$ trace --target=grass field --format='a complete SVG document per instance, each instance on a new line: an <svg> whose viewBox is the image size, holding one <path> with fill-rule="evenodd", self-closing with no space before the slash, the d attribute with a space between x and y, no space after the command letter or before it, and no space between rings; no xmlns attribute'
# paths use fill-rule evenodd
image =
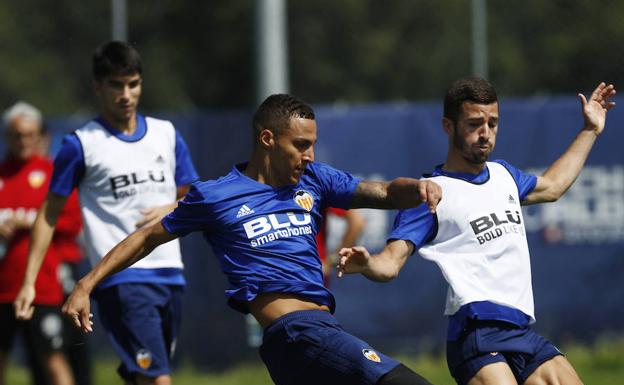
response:
<svg viewBox="0 0 624 385"><path fill-rule="evenodd" d="M616 339L597 343L591 347L576 345L568 347L564 349L569 359L575 367L586 385L613 385L622 383L624 376L624 339ZM173 379L174 385L268 385L272 384L268 375L261 362L244 364L221 373L208 373L199 371L187 366L175 371ZM399 357L408 366L416 370L435 385L454 385L454 382L448 373L444 357L421 356L417 357L404 357ZM121 383L116 374L116 363L109 361L98 361L95 365L95 380L93 385L112 385ZM6 383L10 385L29 385L29 377L25 368L12 366L8 370Z"/></svg>

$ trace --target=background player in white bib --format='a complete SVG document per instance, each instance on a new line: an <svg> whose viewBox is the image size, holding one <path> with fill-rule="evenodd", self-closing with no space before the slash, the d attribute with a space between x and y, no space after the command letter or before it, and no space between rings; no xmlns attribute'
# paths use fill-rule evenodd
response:
<svg viewBox="0 0 624 385"><path fill-rule="evenodd" d="M371 256L364 247L342 248L338 274L361 273L374 281L387 281L396 277L409 256L417 249L420 256L438 263L449 285L445 314L449 316L447 359L451 373L460 385L559 384L573 385L582 383L571 365L555 346L528 328L535 321L529 255L520 205L556 201L570 187L580 172L594 142L604 129L607 111L615 105L609 99L616 93L613 85L599 84L588 100L579 93L585 125L568 149L540 176L526 174L503 161L486 162L494 147L499 121L497 94L491 84L481 78L468 78L456 81L447 91L444 102L443 127L449 138L448 158L427 177L442 186L444 196L434 216L424 207L400 211L387 245L379 254Z"/></svg>
<svg viewBox="0 0 624 385"><path fill-rule="evenodd" d="M142 64L138 51L124 42L110 41L98 47L93 56L94 89L101 106L101 115L65 137L55 161L50 190L35 222L24 284L15 302L17 317L27 317L35 292L33 284L47 248L59 214L73 188L78 188L88 257L95 264L115 245L135 230L155 223L172 210L188 190L189 184L198 178L185 143L171 122L143 116L137 113L142 83ZM185 282L178 240L155 249L142 261L100 283L96 292L100 318L115 350L122 360L118 371L127 383L167 385L171 383L170 360L174 351L181 317L181 296Z"/></svg>
<svg viewBox="0 0 624 385"><path fill-rule="evenodd" d="M254 117L255 148L249 163L237 164L229 174L217 180L193 183L187 195L175 211L153 226L139 229L114 248L76 287L64 307L64 312L76 319L76 325L90 332L89 313L89 295L95 286L113 272L127 267L144 257L154 247L194 231L201 231L211 245L230 284L226 294L230 306L239 311L252 314L265 330L260 354L276 384L342 384L423 385L429 383L397 361L376 351L365 342L345 332L332 315L335 307L334 297L323 284L322 265L317 252L315 236L321 225L321 211L328 206L343 208L362 207L391 208L414 207L425 201L432 212L440 199L439 188L434 182L403 178L388 182L362 181L349 174L314 161L314 147L317 137L317 129L313 110L294 96L281 94L268 97L258 109Z"/></svg>

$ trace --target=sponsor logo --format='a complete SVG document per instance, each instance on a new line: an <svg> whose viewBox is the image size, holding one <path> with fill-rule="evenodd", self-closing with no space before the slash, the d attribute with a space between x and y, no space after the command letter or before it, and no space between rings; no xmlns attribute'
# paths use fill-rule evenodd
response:
<svg viewBox="0 0 624 385"><path fill-rule="evenodd" d="M114 198L117 199L133 196L138 194L138 193L158 190L157 186L165 183L166 179L163 171L154 171L150 170L145 173L135 172L128 174L117 175L109 178L109 182Z"/></svg>
<svg viewBox="0 0 624 385"><path fill-rule="evenodd" d="M142 349L138 351L137 352L135 356L135 360L138 366L143 369L146 369L150 367L152 361L152 357L150 352L146 349Z"/></svg>
<svg viewBox="0 0 624 385"><path fill-rule="evenodd" d="M524 236L524 228L522 224L521 216L519 211L512 212L511 210L506 210L504 215L493 213L483 216L471 221L470 224L476 237L476 238L480 245L493 240L507 234L514 233Z"/></svg>
<svg viewBox="0 0 624 385"><path fill-rule="evenodd" d="M29 173L27 177L29 185L33 188L36 189L42 186L46 179L46 175L43 171L39 170L34 170Z"/></svg>
<svg viewBox="0 0 624 385"><path fill-rule="evenodd" d="M371 361L378 362L378 363L381 362L381 358L380 357L374 350L368 349L363 349L362 352L365 358L366 358Z"/></svg>
<svg viewBox="0 0 624 385"><path fill-rule="evenodd" d="M512 204L516 204L516 201L514 197L510 194L508 198L508 203Z"/></svg>
<svg viewBox="0 0 624 385"><path fill-rule="evenodd" d="M300 214L296 214L292 212L288 212L284 214L272 214L255 218L247 222L243 223L243 227L252 247L260 246L278 239L288 238L294 236L298 236L312 234L311 217L309 213Z"/></svg>
<svg viewBox="0 0 624 385"><path fill-rule="evenodd" d="M242 205L244 206L241 206L237 213L236 218L240 218L244 216L250 215L250 214L254 213L254 210L250 209L247 205Z"/></svg>
<svg viewBox="0 0 624 385"><path fill-rule="evenodd" d="M313 207L314 203L314 199L312 195L312 194L307 191L303 190L298 190L294 195L293 199L296 204L308 211L311 211Z"/></svg>

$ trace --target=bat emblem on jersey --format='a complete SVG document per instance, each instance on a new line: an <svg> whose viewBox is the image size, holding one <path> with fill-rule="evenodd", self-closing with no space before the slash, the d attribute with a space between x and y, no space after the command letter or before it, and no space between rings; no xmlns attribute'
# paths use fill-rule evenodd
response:
<svg viewBox="0 0 624 385"><path fill-rule="evenodd" d="M311 211L313 207L314 201L312 194L307 191L303 190L298 190L294 195L293 199L296 204L308 211Z"/></svg>

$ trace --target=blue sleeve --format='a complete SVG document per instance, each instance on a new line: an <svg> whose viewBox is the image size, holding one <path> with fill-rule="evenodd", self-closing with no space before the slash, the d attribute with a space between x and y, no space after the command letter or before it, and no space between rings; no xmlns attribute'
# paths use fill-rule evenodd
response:
<svg viewBox="0 0 624 385"><path fill-rule="evenodd" d="M395 219L392 231L388 238L388 241L399 239L409 241L414 245L416 250L435 238L438 229L437 222L437 218L429 210L427 204L422 204L417 207L400 211Z"/></svg>
<svg viewBox="0 0 624 385"><path fill-rule="evenodd" d="M193 183L182 201L178 202L177 208L162 219L161 223L168 232L180 236L184 236L195 231L205 231L209 229L213 220L213 211L206 202L203 194L197 186L197 183Z"/></svg>
<svg viewBox="0 0 624 385"><path fill-rule="evenodd" d="M527 195L531 193L535 187L537 182L537 178L535 175L526 173L516 168L503 160L495 160L495 162L500 164L504 166L509 172L512 176L516 183L518 189L519 197L521 201L525 199Z"/></svg>
<svg viewBox="0 0 624 385"><path fill-rule="evenodd" d="M324 201L324 205L338 208L349 209L355 190L361 179L355 177L349 173L335 169L323 163L314 162L307 166L312 169L321 186L321 192Z"/></svg>
<svg viewBox="0 0 624 385"><path fill-rule="evenodd" d="M188 147L184 140L177 130L175 130L176 138L175 154L176 158L175 181L177 186L187 185L199 179L199 177L192 161Z"/></svg>
<svg viewBox="0 0 624 385"><path fill-rule="evenodd" d="M50 191L63 196L69 196L74 188L78 186L85 173L85 164L82 146L78 137L73 133L65 136L62 141L60 148L54 160L54 168L50 184Z"/></svg>

